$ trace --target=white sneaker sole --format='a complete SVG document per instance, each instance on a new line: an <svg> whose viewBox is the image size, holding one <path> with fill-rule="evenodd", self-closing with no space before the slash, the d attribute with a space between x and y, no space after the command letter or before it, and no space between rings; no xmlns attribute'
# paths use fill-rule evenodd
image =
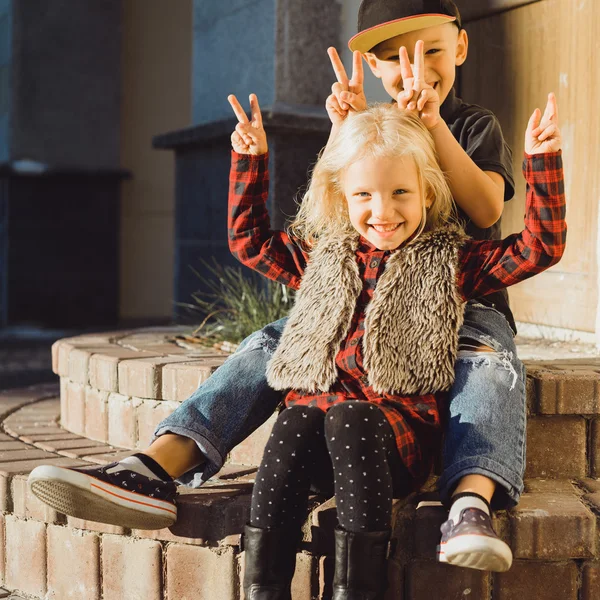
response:
<svg viewBox="0 0 600 600"><path fill-rule="evenodd" d="M80 519L116 525L132 529L160 529L173 525L177 518L177 508L174 503L152 498L142 494L130 492L89 475L59 467L44 465L35 468L29 475L28 485L34 495L57 511Z"/></svg>
<svg viewBox="0 0 600 600"><path fill-rule="evenodd" d="M438 561L457 566L489 571L502 572L509 570L512 564L512 553L508 545L500 539L496 539L483 535L465 535L457 536L449 541L438 546Z"/></svg>

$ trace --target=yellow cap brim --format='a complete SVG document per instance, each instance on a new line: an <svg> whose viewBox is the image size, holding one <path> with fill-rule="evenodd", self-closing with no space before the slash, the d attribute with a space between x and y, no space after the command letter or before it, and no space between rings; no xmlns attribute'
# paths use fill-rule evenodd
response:
<svg viewBox="0 0 600 600"><path fill-rule="evenodd" d="M359 50L362 53L370 51L372 48L382 42L402 34L455 21L455 17L439 14L428 14L408 17L388 22L372 27L361 32L352 37L348 44L351 51Z"/></svg>

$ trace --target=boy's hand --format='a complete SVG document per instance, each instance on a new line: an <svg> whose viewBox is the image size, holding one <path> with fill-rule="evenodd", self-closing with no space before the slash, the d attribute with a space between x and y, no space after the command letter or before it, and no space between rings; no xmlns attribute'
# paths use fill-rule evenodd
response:
<svg viewBox="0 0 600 600"><path fill-rule="evenodd" d="M328 54L338 81L332 86L332 94L326 99L326 109L333 125L338 127L345 120L350 110L358 112L367 109L367 101L364 92L363 84L364 78L361 52L355 51L353 54L353 67L352 78L349 80L342 62L335 48L329 47Z"/></svg>
<svg viewBox="0 0 600 600"><path fill-rule="evenodd" d="M558 111L556 98L554 94L550 92L544 114L542 115L540 109L536 108L529 121L525 136L525 152L531 155L536 154L541 154L559 151L562 146L562 142L560 130L558 126Z"/></svg>
<svg viewBox="0 0 600 600"><path fill-rule="evenodd" d="M440 120L440 100L436 91L425 82L425 71L424 42L420 40L415 44L414 65L414 73L406 49L403 45L399 50L400 65L403 84L403 91L399 93L397 99L398 107L403 110L416 111L426 127L432 129L437 126Z"/></svg>
<svg viewBox="0 0 600 600"><path fill-rule="evenodd" d="M254 93L249 96L251 111L251 122L248 117L235 96L236 95L229 95L228 100L239 122L231 136L231 141L234 151L241 154L259 155L264 154L268 151L268 147L266 135L262 121L262 117L257 97Z"/></svg>

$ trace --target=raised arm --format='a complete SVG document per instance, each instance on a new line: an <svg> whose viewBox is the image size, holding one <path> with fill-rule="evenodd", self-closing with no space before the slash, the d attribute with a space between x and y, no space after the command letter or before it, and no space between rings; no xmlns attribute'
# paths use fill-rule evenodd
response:
<svg viewBox="0 0 600 600"><path fill-rule="evenodd" d="M440 116L440 100L436 91L425 82L424 42L420 40L416 43L414 54L414 70L411 66L406 47L400 47L400 64L404 90L399 95L397 101L400 109L417 111L422 120L433 136L440 164L447 177L455 201L477 227L484 228L492 226L501 216L505 198L505 180L499 173L483 170L474 162L454 136L446 123Z"/></svg>
<svg viewBox="0 0 600 600"><path fill-rule="evenodd" d="M550 93L544 116L537 108L530 119L526 134L523 170L527 185L525 228L521 233L512 235L500 241L469 241L464 246L460 261L459 289L465 299L473 298L493 292L524 280L549 268L560 260L564 251L566 239L565 204L560 131L558 127L558 114L555 95Z"/></svg>
<svg viewBox="0 0 600 600"><path fill-rule="evenodd" d="M251 113L250 121L235 96L231 95L228 99L238 119L238 123L231 137L233 150L230 175L228 215L228 239L230 251L243 264L259 272L270 279L293 288L297 289L306 264L307 256L298 243L285 232L271 230L267 204L269 184L268 159L268 147L257 97L253 93L250 97Z"/></svg>

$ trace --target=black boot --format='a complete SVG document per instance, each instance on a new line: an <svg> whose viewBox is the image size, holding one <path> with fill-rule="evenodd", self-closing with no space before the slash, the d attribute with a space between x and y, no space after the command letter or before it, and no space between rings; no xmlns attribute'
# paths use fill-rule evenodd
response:
<svg viewBox="0 0 600 600"><path fill-rule="evenodd" d="M335 533L335 570L333 584L333 600L380 600L383 596L386 588L387 560L388 543L390 538L390 531L370 532L348 532L337 526Z"/></svg>
<svg viewBox="0 0 600 600"><path fill-rule="evenodd" d="M299 535L290 533L289 529L263 529L246 525L244 533L245 567L243 585L246 600L291 600L291 582L295 569L296 551Z"/></svg>

